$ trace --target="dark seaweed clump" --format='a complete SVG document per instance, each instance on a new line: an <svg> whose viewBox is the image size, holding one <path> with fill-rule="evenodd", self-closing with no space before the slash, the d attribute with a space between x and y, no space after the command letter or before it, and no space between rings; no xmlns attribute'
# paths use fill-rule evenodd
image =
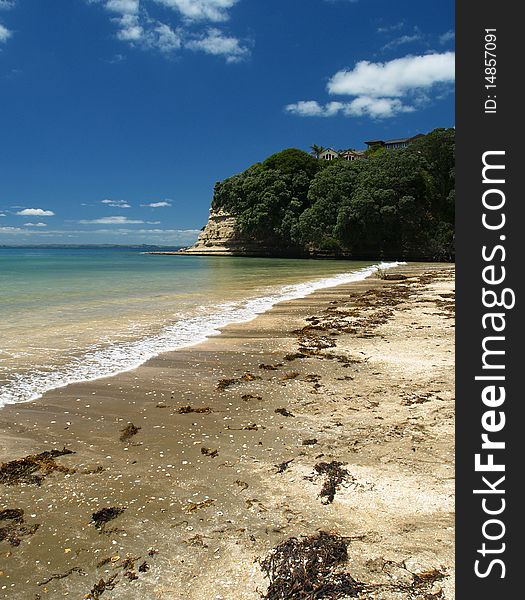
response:
<svg viewBox="0 0 525 600"><path fill-rule="evenodd" d="M317 474L326 476L319 496L323 499L323 504L328 504L333 502L337 489L349 475L348 471L342 468L344 463L333 461L329 463L325 462L318 463L314 468Z"/></svg>
<svg viewBox="0 0 525 600"><path fill-rule="evenodd" d="M280 414L286 417L294 417L295 415L290 412L285 408L276 408L274 412L278 414Z"/></svg>
<svg viewBox="0 0 525 600"><path fill-rule="evenodd" d="M349 540L336 534L321 531L317 534L299 539L292 537L275 547L260 563L263 572L269 580L269 587L263 598L267 600L313 600L328 599L333 600L356 597L364 586L347 574L336 569L348 560L347 547Z"/></svg>
<svg viewBox="0 0 525 600"><path fill-rule="evenodd" d="M0 465L0 484L10 485L27 484L34 484L40 486L46 477L56 470L65 473L74 473L75 470L63 466L56 463L55 458L64 455L74 454L74 452L65 448L61 450L52 450L14 460Z"/></svg>
<svg viewBox="0 0 525 600"><path fill-rule="evenodd" d="M277 469L277 473L282 473L286 471L289 467L289 466L293 461L294 460L293 458L289 460L279 464L280 465L275 465Z"/></svg>
<svg viewBox="0 0 525 600"><path fill-rule="evenodd" d="M203 447L201 449L201 454L213 458L217 457L219 453L217 449L210 449Z"/></svg>
<svg viewBox="0 0 525 600"><path fill-rule="evenodd" d="M116 518L126 510L122 507L107 507L100 510L92 514L92 519L97 529L102 529L106 523Z"/></svg>
<svg viewBox="0 0 525 600"><path fill-rule="evenodd" d="M175 411L179 414L189 414L193 413L208 414L212 412L210 407L206 407L196 408L189 406L184 406L179 408Z"/></svg>
<svg viewBox="0 0 525 600"><path fill-rule="evenodd" d="M141 428L136 426L132 423L128 423L121 431L120 440L122 442L127 442L129 439L137 434Z"/></svg>
<svg viewBox="0 0 525 600"><path fill-rule="evenodd" d="M118 574L114 574L106 580L102 578L96 583L88 594L84 598L91 600L97 600L103 595L105 591L114 589L117 583Z"/></svg>
<svg viewBox="0 0 525 600"><path fill-rule="evenodd" d="M21 538L33 535L38 529L40 525L36 524L29 526L24 525L24 510L20 509L5 509L0 512L0 522L5 522L4 526L0 527L0 542L5 541L14 547L19 546L21 542Z"/></svg>

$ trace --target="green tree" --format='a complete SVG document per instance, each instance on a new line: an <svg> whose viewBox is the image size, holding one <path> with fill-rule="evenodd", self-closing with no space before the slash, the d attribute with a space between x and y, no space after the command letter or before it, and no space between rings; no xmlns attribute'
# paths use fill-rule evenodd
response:
<svg viewBox="0 0 525 600"><path fill-rule="evenodd" d="M311 153L315 158L319 159L320 154L324 151L325 147L321 146L315 144L310 145Z"/></svg>
<svg viewBox="0 0 525 600"><path fill-rule="evenodd" d="M317 252L372 257L387 256L447 259L453 257L455 186L454 157L454 129L438 129L417 140L404 150L369 152L366 159L353 161L320 161L303 151L291 148L279 152L243 172L216 184L212 206L216 209L222 208L235 215L239 231L251 239L297 254Z"/></svg>
<svg viewBox="0 0 525 600"><path fill-rule="evenodd" d="M320 165L319 161L307 153L301 150L293 148L289 148L274 154L267 158L262 164L263 168L268 169L274 169L284 174L295 174L302 171L309 177L313 178L319 169Z"/></svg>

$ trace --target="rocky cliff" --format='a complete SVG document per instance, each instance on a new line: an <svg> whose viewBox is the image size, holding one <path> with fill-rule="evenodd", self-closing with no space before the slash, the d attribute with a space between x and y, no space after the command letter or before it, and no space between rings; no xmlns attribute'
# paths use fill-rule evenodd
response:
<svg viewBox="0 0 525 600"><path fill-rule="evenodd" d="M199 235L198 239L194 245L181 251L186 254L208 255L253 256L271 256L276 254L276 247L270 243L266 243L259 241L251 240L242 235L236 228L236 218L222 209L217 210L211 209L207 224Z"/></svg>

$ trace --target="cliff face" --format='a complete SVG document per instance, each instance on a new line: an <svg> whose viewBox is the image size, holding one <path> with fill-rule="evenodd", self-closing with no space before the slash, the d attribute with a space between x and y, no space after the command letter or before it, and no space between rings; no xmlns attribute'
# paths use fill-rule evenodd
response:
<svg viewBox="0 0 525 600"><path fill-rule="evenodd" d="M211 255L250 256L271 256L276 254L276 249L274 244L257 241L248 239L236 230L236 218L229 213L221 209L217 210L211 209L207 224L201 232L195 244L191 247L184 250L184 254Z"/></svg>
<svg viewBox="0 0 525 600"><path fill-rule="evenodd" d="M235 218L223 211L216 212L210 209L209 219L206 225L199 235L198 239L192 247L185 249L185 252L195 253L231 254L232 247L236 247L238 244L235 228Z"/></svg>
<svg viewBox="0 0 525 600"><path fill-rule="evenodd" d="M367 253L350 253L341 251L336 253L317 249L304 249L285 247L281 247L278 241L250 239L240 233L236 226L236 218L230 213L221 209L217 210L211 209L207 223L193 246L177 252L177 254L183 254L207 256L239 256L262 257L340 259L371 260L386 259L421 260L432 260L432 256L419 252L406 253L401 255L375 252L371 251Z"/></svg>

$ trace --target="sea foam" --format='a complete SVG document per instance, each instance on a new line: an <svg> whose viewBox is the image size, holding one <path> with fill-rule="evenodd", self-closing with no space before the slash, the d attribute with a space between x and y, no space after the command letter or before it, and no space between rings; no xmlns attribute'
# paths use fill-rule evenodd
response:
<svg viewBox="0 0 525 600"><path fill-rule="evenodd" d="M13 380L0 389L0 407L8 404L31 401L40 397L46 392L75 383L91 381L134 369L159 354L198 344L210 337L220 334L220 329L229 324L250 321L258 315L267 311L280 302L304 297L318 290L364 279L379 269L388 269L405 263L395 262L385 262L354 271L298 284L283 286L274 290L267 295L239 302L230 302L216 306L213 313L185 318L164 328L159 334L131 342L115 343L106 348L95 348L88 350L80 357L54 371L35 370L28 374L14 375Z"/></svg>

